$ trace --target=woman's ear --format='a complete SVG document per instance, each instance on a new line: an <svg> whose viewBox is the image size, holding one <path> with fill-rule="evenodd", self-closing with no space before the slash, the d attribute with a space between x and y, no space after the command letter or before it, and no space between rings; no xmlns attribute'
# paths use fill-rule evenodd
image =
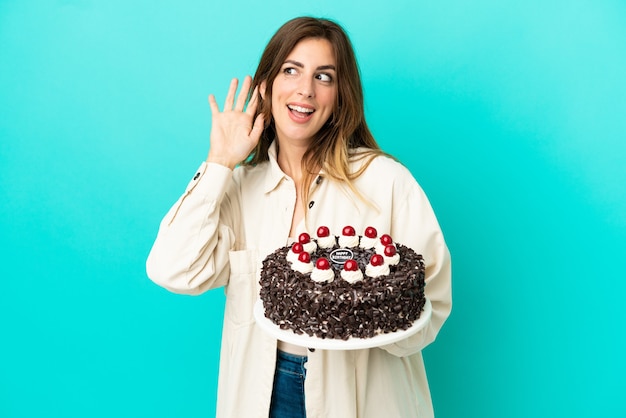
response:
<svg viewBox="0 0 626 418"><path fill-rule="evenodd" d="M266 81L262 81L260 85L259 92L260 94L262 99L265 100L266 86Z"/></svg>

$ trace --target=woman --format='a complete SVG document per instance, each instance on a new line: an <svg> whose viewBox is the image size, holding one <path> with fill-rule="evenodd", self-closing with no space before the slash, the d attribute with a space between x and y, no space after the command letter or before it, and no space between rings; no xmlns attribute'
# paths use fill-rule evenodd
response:
<svg viewBox="0 0 626 418"><path fill-rule="evenodd" d="M434 338L451 310L450 257L439 227L425 195L407 169L380 151L365 122L360 77L352 46L343 29L330 20L304 17L290 20L277 31L266 47L253 80L247 76L237 96L237 79L232 82L222 111L213 96L209 96L212 118L209 154L182 195L163 220L147 262L147 273L154 282L177 293L198 294L215 287L226 286L226 303L220 364L217 415L223 417L305 416L310 417L431 417L433 413L421 352ZM258 276L263 258L304 231L313 231L322 224L337 232L348 223L361 231L370 224L423 255L427 263L426 294L432 304L432 319L424 329L403 341L374 349L344 351L308 350L274 340L255 325L252 312L258 293Z"/></svg>

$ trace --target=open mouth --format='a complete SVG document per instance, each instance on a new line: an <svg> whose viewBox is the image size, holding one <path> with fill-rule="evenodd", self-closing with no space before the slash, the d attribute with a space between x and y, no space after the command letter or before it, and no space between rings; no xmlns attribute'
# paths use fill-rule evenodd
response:
<svg viewBox="0 0 626 418"><path fill-rule="evenodd" d="M315 109L307 107L304 107L296 105L287 105L288 108L293 115L299 118L306 118L312 115L315 111Z"/></svg>

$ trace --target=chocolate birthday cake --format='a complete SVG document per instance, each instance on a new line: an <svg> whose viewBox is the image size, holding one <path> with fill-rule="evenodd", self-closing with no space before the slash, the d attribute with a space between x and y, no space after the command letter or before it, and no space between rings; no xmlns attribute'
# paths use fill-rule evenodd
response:
<svg viewBox="0 0 626 418"><path fill-rule="evenodd" d="M408 329L420 316L425 303L424 292L424 262L422 256L402 244L395 243L387 233L379 237L375 228L367 227L363 236L357 236L353 227L346 226L339 237L330 234L328 227L320 226L317 231L317 237L313 238L304 232L293 245L280 248L266 257L263 264L260 280L260 295L266 317L282 329L289 329L298 334L335 339L370 338L380 334Z"/></svg>

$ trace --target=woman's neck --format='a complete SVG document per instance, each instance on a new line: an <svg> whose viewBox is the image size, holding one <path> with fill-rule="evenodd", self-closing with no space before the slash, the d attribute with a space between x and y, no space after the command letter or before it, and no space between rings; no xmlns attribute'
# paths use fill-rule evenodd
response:
<svg viewBox="0 0 626 418"><path fill-rule="evenodd" d="M295 183L297 188L301 185L302 177L302 159L309 145L299 144L291 144L285 141L279 141L277 149L277 162L282 171L292 179Z"/></svg>

